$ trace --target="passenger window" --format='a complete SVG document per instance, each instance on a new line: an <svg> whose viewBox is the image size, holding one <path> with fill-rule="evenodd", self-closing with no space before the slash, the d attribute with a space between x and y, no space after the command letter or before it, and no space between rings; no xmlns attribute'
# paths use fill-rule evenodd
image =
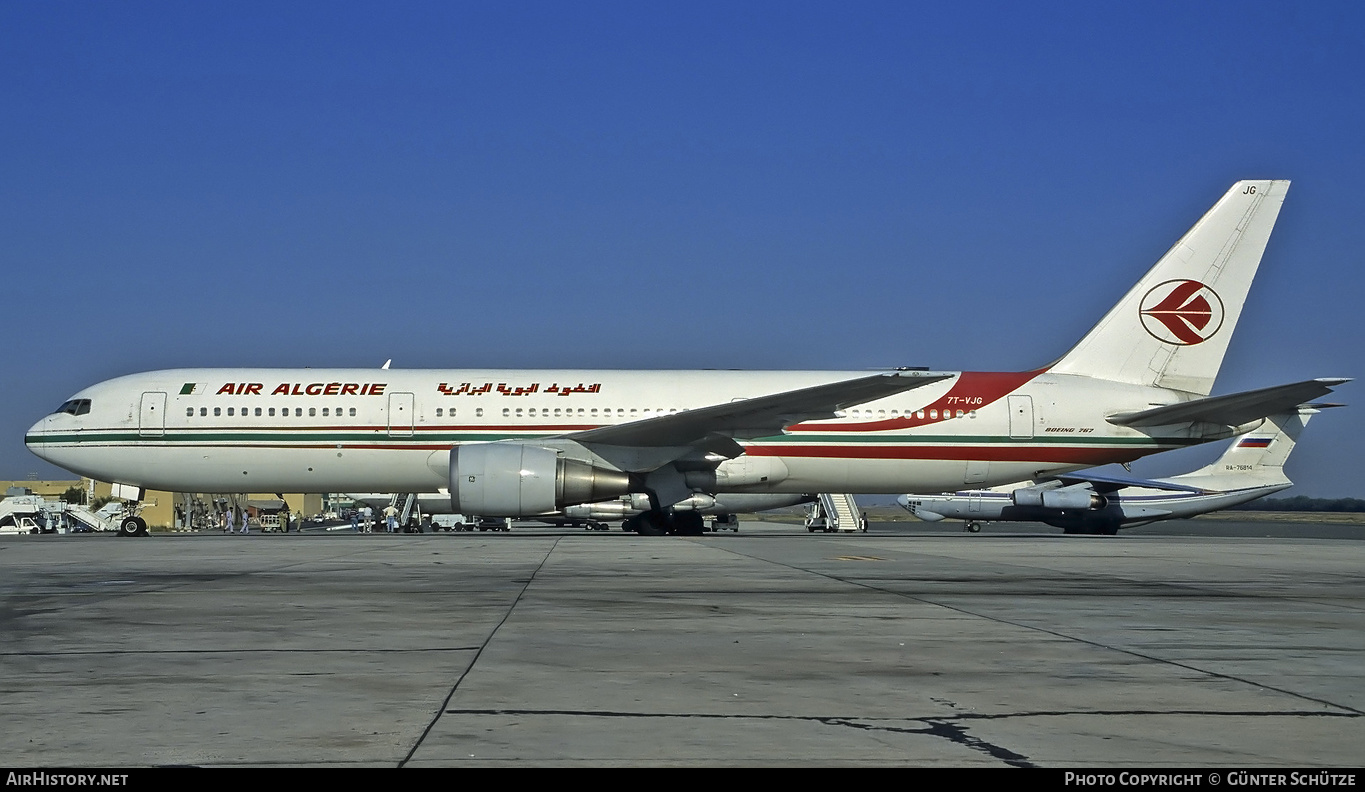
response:
<svg viewBox="0 0 1365 792"><path fill-rule="evenodd" d="M262 414L262 408L258 407L257 406L254 410L254 415L259 418Z"/></svg>
<svg viewBox="0 0 1365 792"><path fill-rule="evenodd" d="M308 413L310 417L315 417L316 415L316 408L314 408L310 407Z"/></svg>
<svg viewBox="0 0 1365 792"><path fill-rule="evenodd" d="M476 417L482 417L483 415L483 408L476 408L476 414L475 412Z"/></svg>
<svg viewBox="0 0 1365 792"><path fill-rule="evenodd" d="M200 416L203 417L207 416L207 408L205 407L201 407L199 413Z"/></svg>
<svg viewBox="0 0 1365 792"><path fill-rule="evenodd" d="M269 408L268 409L268 414L270 417L274 417L276 413L276 409L273 407Z"/></svg>
<svg viewBox="0 0 1365 792"><path fill-rule="evenodd" d="M929 412L929 419L938 419L938 411L935 409L931 409Z"/></svg>
<svg viewBox="0 0 1365 792"><path fill-rule="evenodd" d="M194 409L192 407L188 407L190 408L187 408L187 417L192 417L194 413Z"/></svg>
<svg viewBox="0 0 1365 792"><path fill-rule="evenodd" d="M227 415L229 416L233 416L234 414L234 408L228 406L227 411Z"/></svg>
<svg viewBox="0 0 1365 792"><path fill-rule="evenodd" d="M215 417L219 417L221 414L221 408L217 407L213 408L213 413Z"/></svg>
<svg viewBox="0 0 1365 792"><path fill-rule="evenodd" d="M443 416L443 408L442 408L437 407L435 411L435 415L439 418Z"/></svg>
<svg viewBox="0 0 1365 792"><path fill-rule="evenodd" d="M302 408L295 408L295 417L302 417Z"/></svg>
<svg viewBox="0 0 1365 792"><path fill-rule="evenodd" d="M329 408L325 407L323 408L322 409L322 415L326 418L329 414Z"/></svg>
<svg viewBox="0 0 1365 792"><path fill-rule="evenodd" d="M351 416L355 416L356 414L356 409L352 406L349 410L349 415Z"/></svg>

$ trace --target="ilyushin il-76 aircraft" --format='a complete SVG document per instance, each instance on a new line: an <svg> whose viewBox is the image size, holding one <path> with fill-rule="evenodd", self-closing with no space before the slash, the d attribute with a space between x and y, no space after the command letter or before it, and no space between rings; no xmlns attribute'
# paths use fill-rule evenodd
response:
<svg viewBox="0 0 1365 792"><path fill-rule="evenodd" d="M933 495L907 494L897 498L901 506L928 523L946 519L962 520L969 532L979 532L981 522L1040 522L1063 528L1064 533L1114 535L1122 527L1142 525L1162 520L1186 518L1236 506L1293 486L1282 469L1309 418L1324 408L1339 406L1335 404L1311 404L1268 417L1263 426L1233 441L1217 461L1190 473L1167 478L1143 480L1082 471L1010 486Z"/></svg>
<svg viewBox="0 0 1365 792"><path fill-rule="evenodd" d="M1031 479L1226 438L1252 430L1267 416L1319 397L1344 380L1312 380L1230 395L1209 395L1287 190L1288 181L1261 180L1237 182L1070 351L1049 366L1017 372L884 371L731 371L267 369L176 369L122 376L81 390L30 429L25 442L37 455L75 473L112 483L136 498L142 489L196 492L427 492L445 488L456 512L486 516L529 517L631 494L646 495L651 509L630 518L637 533L696 535L704 529L699 513L672 507L698 493L938 492Z"/></svg>

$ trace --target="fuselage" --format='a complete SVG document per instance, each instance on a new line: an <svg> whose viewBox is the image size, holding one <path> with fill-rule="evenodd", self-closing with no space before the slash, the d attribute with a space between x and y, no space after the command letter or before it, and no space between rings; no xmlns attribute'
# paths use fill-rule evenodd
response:
<svg viewBox="0 0 1365 792"><path fill-rule="evenodd" d="M1008 492L996 490L975 490L933 495L906 495L899 499L902 506L922 519L933 522L943 518L971 522L989 522L1004 521L1041 522L1065 528L1078 527L1134 525L1160 520L1187 518L1240 505L1291 487L1293 483L1282 481L1264 484L1248 482L1247 486L1224 491L1183 492L1152 488L1133 487L1104 496L1103 506L1093 509L1056 509L1016 505Z"/></svg>
<svg viewBox="0 0 1365 792"><path fill-rule="evenodd" d="M327 369L175 369L123 376L88 387L29 429L25 444L39 456L70 471L99 480L169 491L432 492L449 486L449 450L457 444L509 440L531 441L738 400L866 376L868 372L810 371L436 370ZM944 492L968 486L984 487L1114 462L1230 436L1226 428L1178 426L1137 429L1110 425L1105 416L1183 401L1188 393L1041 371L1005 373L962 372L932 384L845 410L841 418L796 424L782 434L740 441L748 457L776 457L785 465L786 476L744 487L748 492Z"/></svg>

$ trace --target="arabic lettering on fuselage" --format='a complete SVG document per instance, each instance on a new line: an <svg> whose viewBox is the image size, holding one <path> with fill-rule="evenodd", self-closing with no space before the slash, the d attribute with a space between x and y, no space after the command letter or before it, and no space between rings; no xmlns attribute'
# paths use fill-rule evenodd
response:
<svg viewBox="0 0 1365 792"><path fill-rule="evenodd" d="M329 383L281 383L272 390L269 395L302 396L383 396L388 383L353 383L331 382ZM264 383L227 383L219 388L216 395L263 395Z"/></svg>
<svg viewBox="0 0 1365 792"><path fill-rule="evenodd" d="M601 383L569 385L562 385L555 383L542 390L539 382L523 386L511 386L506 383L497 383L496 387L491 382L478 386L468 382L463 383L457 388L443 382L436 387L439 392L447 396L460 396L464 395L477 396L495 391L504 396L523 396L539 393L551 394L562 396L584 393L600 393Z"/></svg>

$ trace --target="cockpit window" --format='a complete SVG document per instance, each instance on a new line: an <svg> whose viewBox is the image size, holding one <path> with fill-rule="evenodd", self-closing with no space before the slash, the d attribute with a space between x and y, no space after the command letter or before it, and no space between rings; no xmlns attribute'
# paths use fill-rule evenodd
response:
<svg viewBox="0 0 1365 792"><path fill-rule="evenodd" d="M91 399L73 399L63 403L54 413L67 413L76 416L84 415L90 413L91 403Z"/></svg>

